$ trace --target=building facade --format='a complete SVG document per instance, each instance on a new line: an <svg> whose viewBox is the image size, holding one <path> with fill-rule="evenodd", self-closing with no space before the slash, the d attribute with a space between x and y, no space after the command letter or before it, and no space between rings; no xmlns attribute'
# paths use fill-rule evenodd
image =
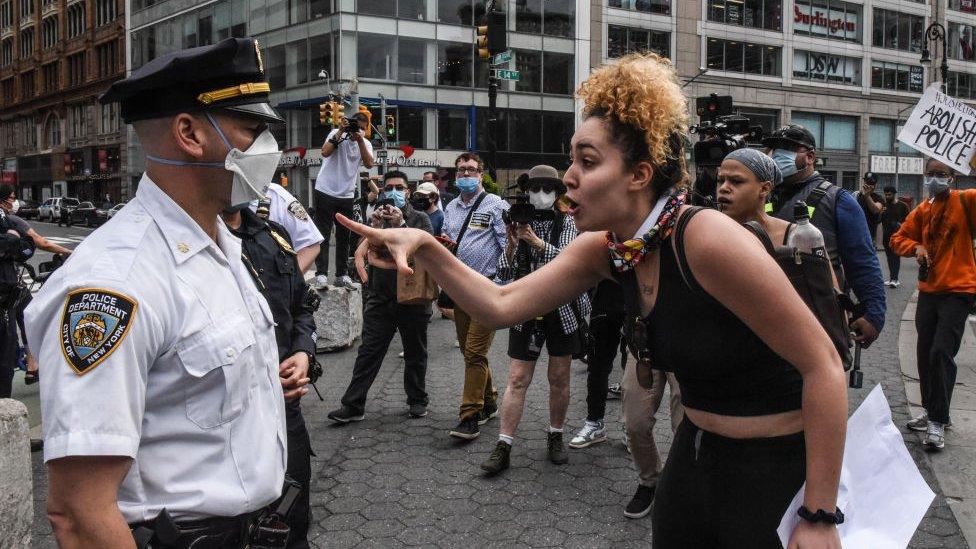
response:
<svg viewBox="0 0 976 549"><path fill-rule="evenodd" d="M0 151L3 182L18 185L18 197L40 201L52 196L72 196L101 203L107 194L113 202L127 199L131 194L126 156L126 137L116 104L100 106L96 99L111 83L125 75L124 55L126 40L123 0L1 0L0 5Z"/></svg>
<svg viewBox="0 0 976 549"><path fill-rule="evenodd" d="M947 25L950 75L947 85L948 95L976 102L976 59L973 52L973 27L976 23L974 0L951 0L947 3L922 0L716 0L685 2L664 0L592 0L593 23L590 62L593 66L635 50L650 49L672 58L691 98L713 93L732 96L736 108L768 132L786 123L804 124L818 139L819 170L838 184L852 190L859 186L862 173L870 170L880 174L880 186L897 185L899 193L917 199L921 192L923 161L915 150L896 144L897 130L928 84L940 78L941 45L929 44L935 67L920 64L925 29L934 19ZM963 178L962 185L972 185L971 178Z"/></svg>
<svg viewBox="0 0 976 549"><path fill-rule="evenodd" d="M130 68L136 68L156 56L182 48L213 43L229 36L252 36L260 41L274 105L287 117L287 126L278 130L279 143L288 148L305 147L306 155L285 154L281 165L293 193L307 200L321 161L319 151L330 128L320 125L318 107L330 90L348 90L353 79L358 82L359 99L373 110L373 124L381 125L379 98L386 98L387 112L395 117L397 142L408 146L407 151L391 150L384 167L405 170L412 179L441 166L452 167L455 155L470 149L487 155L488 63L477 57L474 25L484 23L485 1L461 0L221 0L203 3L198 0L135 0L132 5L130 33ZM502 82L497 101L499 112L498 164L508 169L498 177L504 185L513 173L545 161L564 170L576 118L573 91L589 70L590 6L573 0L499 0L499 5L507 12L508 44L514 56L504 67L520 71L520 80ZM135 163L141 155L135 147L130 155Z"/></svg>

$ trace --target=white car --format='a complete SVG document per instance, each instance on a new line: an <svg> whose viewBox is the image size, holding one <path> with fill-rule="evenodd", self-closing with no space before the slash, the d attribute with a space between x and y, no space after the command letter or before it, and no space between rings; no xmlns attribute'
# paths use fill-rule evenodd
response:
<svg viewBox="0 0 976 549"><path fill-rule="evenodd" d="M70 210L76 208L80 203L79 199L64 197L56 197L45 200L38 209L38 220L43 221L54 222L62 218L62 210Z"/></svg>
<svg viewBox="0 0 976 549"><path fill-rule="evenodd" d="M122 209L123 206L125 206L125 203L120 203L118 204L117 204L107 211L107 216L109 219L113 217L118 211Z"/></svg>

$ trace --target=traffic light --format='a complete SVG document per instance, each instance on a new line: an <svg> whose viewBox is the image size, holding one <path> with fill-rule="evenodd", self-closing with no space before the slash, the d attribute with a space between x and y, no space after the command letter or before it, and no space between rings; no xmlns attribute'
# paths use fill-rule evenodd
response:
<svg viewBox="0 0 976 549"><path fill-rule="evenodd" d="M696 98L696 108L698 116L704 120L711 120L718 117L733 114L733 98L730 96L720 96L713 93L708 96Z"/></svg>
<svg viewBox="0 0 976 549"><path fill-rule="evenodd" d="M320 116L319 117L321 125L332 125L334 120L334 104L332 101L328 101L319 105Z"/></svg>
<svg viewBox="0 0 976 549"><path fill-rule="evenodd" d="M386 117L385 124L387 139L391 141L395 140L396 136L395 118L394 115L387 115Z"/></svg>
<svg viewBox="0 0 976 549"><path fill-rule="evenodd" d="M359 113L361 113L365 116L367 120L366 127L364 128L365 132L365 139L372 139L372 122L371 124L372 113L365 105L359 104Z"/></svg>
<svg viewBox="0 0 976 549"><path fill-rule="evenodd" d="M490 59L491 56L504 52L507 48L506 17L504 12L498 11L491 11L486 14L486 25L476 27L476 42L478 50L478 56L483 59Z"/></svg>
<svg viewBox="0 0 976 549"><path fill-rule="evenodd" d="M489 36L489 27L486 25L476 27L477 36L476 37L477 50L479 58L488 60L491 56L488 48Z"/></svg>
<svg viewBox="0 0 976 549"><path fill-rule="evenodd" d="M332 125L337 126L341 126L341 122L344 117L345 119L345 106L340 102L332 102L333 106Z"/></svg>

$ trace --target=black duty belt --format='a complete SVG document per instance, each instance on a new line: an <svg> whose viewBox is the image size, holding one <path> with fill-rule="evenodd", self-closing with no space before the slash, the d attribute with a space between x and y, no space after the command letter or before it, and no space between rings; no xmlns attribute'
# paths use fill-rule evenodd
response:
<svg viewBox="0 0 976 549"><path fill-rule="evenodd" d="M215 517L199 520L175 522L165 509L154 520L131 524L129 525L139 549L230 549L244 546L249 530L261 512L254 512L232 517Z"/></svg>

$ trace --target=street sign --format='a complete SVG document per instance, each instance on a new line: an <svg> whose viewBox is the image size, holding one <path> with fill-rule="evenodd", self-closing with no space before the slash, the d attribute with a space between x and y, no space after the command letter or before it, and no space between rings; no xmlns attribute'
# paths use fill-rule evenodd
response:
<svg viewBox="0 0 976 549"><path fill-rule="evenodd" d="M516 81L520 80L520 71L509 70L495 69L493 71L495 78L502 80L507 80Z"/></svg>
<svg viewBox="0 0 976 549"><path fill-rule="evenodd" d="M509 62L512 58L512 54L511 50L507 50L494 56L491 60L491 65L500 65Z"/></svg>

